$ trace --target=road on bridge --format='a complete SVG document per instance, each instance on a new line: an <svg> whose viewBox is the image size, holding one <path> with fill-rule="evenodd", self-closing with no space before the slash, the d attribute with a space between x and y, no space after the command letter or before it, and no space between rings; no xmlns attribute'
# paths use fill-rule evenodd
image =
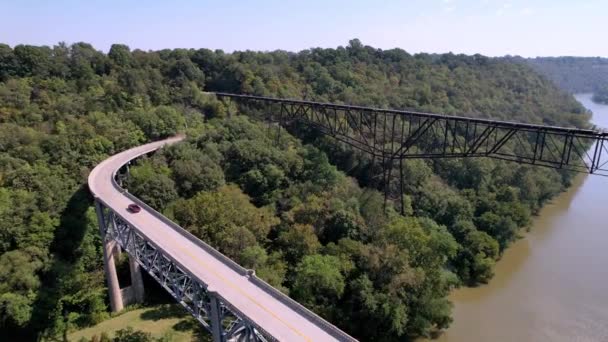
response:
<svg viewBox="0 0 608 342"><path fill-rule="evenodd" d="M126 207L133 202L112 184L112 179L119 168L137 157L155 150L167 144L175 143L183 139L181 136L140 146L117 154L103 161L89 175L89 186L92 193L108 207L123 217L142 234L186 268L190 273L209 286L209 291L216 291L232 305L278 340L283 341L335 341L341 339L335 332L329 333L327 328L310 319L310 314L304 314L301 307L299 308L285 300L278 299L266 290L251 281L249 277L238 273L224 262L208 252L144 208L137 214L130 213Z"/></svg>

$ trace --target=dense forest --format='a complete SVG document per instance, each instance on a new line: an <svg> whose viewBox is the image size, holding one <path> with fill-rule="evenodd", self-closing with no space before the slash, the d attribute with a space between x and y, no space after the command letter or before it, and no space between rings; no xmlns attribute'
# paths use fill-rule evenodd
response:
<svg viewBox="0 0 608 342"><path fill-rule="evenodd" d="M527 59L514 58L519 61L523 61L542 74L546 76L563 89L571 93L594 93L593 101L604 103L608 103L608 58L592 57L539 57Z"/></svg>
<svg viewBox="0 0 608 342"><path fill-rule="evenodd" d="M28 339L60 339L69 330L97 323L108 316L100 241L91 199L85 184L89 170L109 155L144 142L185 132L188 140L141 161L132 169L129 189L192 232L304 304L362 340L390 341L429 335L449 325L451 306L446 297L452 286L486 283L492 276L494 263L545 202L569 185L572 174L485 159L407 161L405 175L406 185L405 217L398 214L391 204L384 210L382 196L373 180L377 172L365 155L304 127L291 127L279 137L276 125L269 127L204 91L224 91L369 105L580 127L588 125L588 115L580 104L524 64L481 56L410 54L400 49L378 50L354 40L344 47L287 52L226 52L203 49L180 49L143 52L116 43L106 55L85 43L49 47L0 45L0 334Z"/></svg>

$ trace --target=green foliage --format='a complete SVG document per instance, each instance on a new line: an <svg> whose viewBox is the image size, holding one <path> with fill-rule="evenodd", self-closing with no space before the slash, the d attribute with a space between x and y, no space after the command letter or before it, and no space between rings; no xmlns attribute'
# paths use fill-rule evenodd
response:
<svg viewBox="0 0 608 342"><path fill-rule="evenodd" d="M130 50L128 46L121 44L113 44L110 49L108 53L108 57L119 67L129 67L132 59Z"/></svg>
<svg viewBox="0 0 608 342"><path fill-rule="evenodd" d="M152 342L156 341L150 333L142 332L144 331L135 330L131 327L126 327L128 328L118 330L115 337L111 340L114 342Z"/></svg>
<svg viewBox="0 0 608 342"><path fill-rule="evenodd" d="M495 261L499 256L498 252L499 248L498 243L490 236L486 233L481 231L470 231L464 238L462 244L463 248L461 249L460 254L456 262L458 269L459 275L463 282L470 284L481 283L486 283L493 277L493 268Z"/></svg>
<svg viewBox="0 0 608 342"><path fill-rule="evenodd" d="M44 256L33 247L22 250L14 250L0 255L0 321L8 327L24 327L28 323L32 313L32 304L35 299L35 294L40 286L40 281L36 275L44 266L44 260L39 259Z"/></svg>
<svg viewBox="0 0 608 342"><path fill-rule="evenodd" d="M608 59L597 57L538 57L525 59L524 61L553 81L564 90L573 93L593 93L593 101L601 103L608 103Z"/></svg>
<svg viewBox="0 0 608 342"><path fill-rule="evenodd" d="M128 116L134 123L138 125L143 132L151 139L157 139L171 136L185 129L185 117L174 108L167 106L160 106L151 111L142 109L139 109L128 114Z"/></svg>
<svg viewBox="0 0 608 342"><path fill-rule="evenodd" d="M169 203L177 198L178 196L174 181L170 177L170 170L166 167L159 170L158 167L151 162L145 162L130 169L130 174L127 185L130 190L148 204L155 208L162 208Z"/></svg>
<svg viewBox="0 0 608 342"><path fill-rule="evenodd" d="M404 200L388 201L386 209L381 189L397 199L401 188L382 189L380 167L369 156L299 125L287 129L305 143L275 125L265 126L239 115L236 105L219 100L206 91L224 91L418 110L587 128L588 116L581 106L523 63L481 56L412 54L399 49L381 50L366 46L356 39L337 49L316 48L298 52L232 52L186 49L142 52L116 43L106 55L86 43L48 47L0 45L0 334L12 340L57 339L70 329L93 324L107 317L107 302L101 262L101 243L85 183L89 170L109 155L153 139L185 132L191 139L132 165L126 186L144 201L174 218L178 223L256 273L272 285L292 295L361 340L393 341L429 335L451 323L448 291L459 283L474 284L490 280L496 259L543 204L570 184L570 174L484 159L444 160L410 160L403 162ZM136 331L123 330L120 340L149 340L149 336ZM249 107L252 118L277 114ZM407 218L395 214L402 209Z"/></svg>
<svg viewBox="0 0 608 342"><path fill-rule="evenodd" d="M285 231L281 232L276 241L277 245L280 246L286 258L291 264L295 264L304 257L315 253L319 250L321 246L315 233L313 225L303 224L294 224Z"/></svg>
<svg viewBox="0 0 608 342"><path fill-rule="evenodd" d="M180 144L175 146L170 147L166 154L168 160L168 164L171 165L172 174L178 187L178 192L184 197L191 197L200 191L208 191L213 190L224 184L224 174L221 166L208 155L189 144Z"/></svg>
<svg viewBox="0 0 608 342"><path fill-rule="evenodd" d="M10 292L0 295L0 304L2 308L2 320L6 326L18 327L22 328L30 321L32 308L31 309L32 299L20 294Z"/></svg>
<svg viewBox="0 0 608 342"><path fill-rule="evenodd" d="M592 100L595 102L599 103L608 104L608 83L607 85L597 88L593 95Z"/></svg>
<svg viewBox="0 0 608 342"><path fill-rule="evenodd" d="M314 254L305 256L297 266L295 277L291 292L295 299L309 307L318 311L330 309L335 302L343 295L345 287L345 280L341 270L341 260L335 256Z"/></svg>
<svg viewBox="0 0 608 342"><path fill-rule="evenodd" d="M238 187L232 186L224 186L213 192L200 192L191 199L175 201L167 210L182 226L220 251L236 260L240 260L241 252L247 248L255 246L258 240L263 242L276 220L269 208L257 208L250 203L248 197L242 193Z"/></svg>

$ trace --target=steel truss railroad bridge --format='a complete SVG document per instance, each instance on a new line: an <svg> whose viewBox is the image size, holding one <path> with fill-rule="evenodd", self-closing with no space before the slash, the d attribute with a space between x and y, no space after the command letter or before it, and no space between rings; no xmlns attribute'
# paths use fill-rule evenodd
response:
<svg viewBox="0 0 608 342"><path fill-rule="evenodd" d="M243 107L245 112L249 109L264 109L268 121L278 122L281 127L294 122L304 124L370 155L373 163L377 162L382 170L382 182L386 199L388 195L389 183L396 177L399 183L401 202L403 204L403 160L414 158L448 158L487 157L527 164L599 175L608 176L608 132L588 129L569 128L418 112L414 111L386 109L318 102L226 93L217 92L216 96L221 99L232 100Z"/></svg>

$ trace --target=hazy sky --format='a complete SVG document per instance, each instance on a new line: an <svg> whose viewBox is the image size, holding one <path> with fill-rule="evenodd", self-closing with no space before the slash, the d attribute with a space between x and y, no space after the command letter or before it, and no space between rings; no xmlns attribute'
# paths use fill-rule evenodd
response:
<svg viewBox="0 0 608 342"><path fill-rule="evenodd" d="M91 42L96 48L107 51L112 43L121 43L143 50L181 47L221 49L228 51L249 49L256 50L298 50L314 47L334 47L347 44L349 39L358 38L365 44L381 48L399 47L409 52L430 52L479 53L492 56L502 55L543 56L553 55L608 56L606 37L608 30L608 0L406 0L346 1L318 0L214 1L100 0L96 1L44 0L0 0L0 41L13 46L17 44L53 45L60 41L71 43L80 41Z"/></svg>

